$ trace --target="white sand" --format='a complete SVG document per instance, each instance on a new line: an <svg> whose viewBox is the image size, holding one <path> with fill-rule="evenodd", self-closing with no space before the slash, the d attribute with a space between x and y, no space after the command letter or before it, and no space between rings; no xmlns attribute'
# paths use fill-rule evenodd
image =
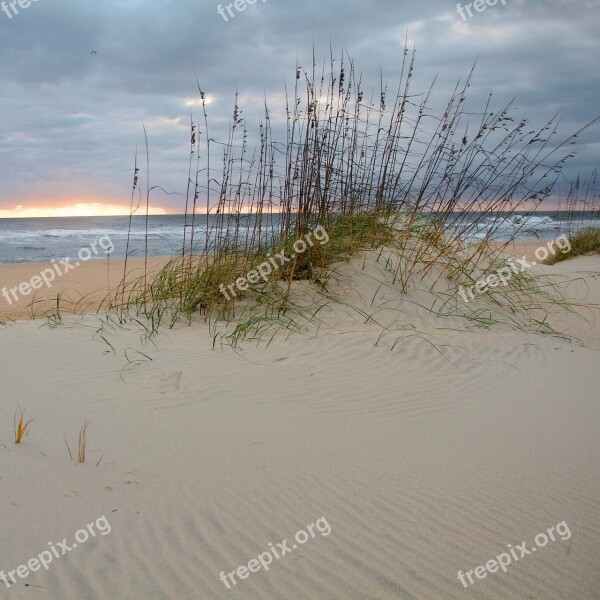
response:
<svg viewBox="0 0 600 600"><path fill-rule="evenodd" d="M557 320L582 342L514 331L500 325L485 332L457 318L437 319L415 304L427 296L418 292L401 301L393 288L378 286L385 272L357 260L355 277L344 286L343 299L374 314L379 323L364 323L356 311L334 303L319 314L324 321L318 334L279 334L269 346L246 340L241 351L213 345L204 323L163 331L151 344L141 342L139 327L113 328L91 316L53 330L36 321L0 326L0 374L3 392L0 407L0 569L12 570L87 524L105 514L112 528L110 535L99 535L7 590L0 580L2 598L78 599L374 599L529 598L587 600L600 597L600 396L600 327L568 317ZM318 536L229 590L219 579L220 571L232 571L285 538L291 546L295 532L324 516L333 530L329 536ZM530 548L536 535L564 520L572 531L571 540L557 540L464 590L457 576L525 541ZM588 304L600 304L600 257L583 257L550 268L587 282L574 282L570 289ZM86 418L90 419L87 463L79 466L70 461L62 432L74 450L78 429ZM18 404L35 419L22 445L12 444L12 418ZM590 307L586 316L597 319L598 308ZM383 325L391 329L380 340Z"/></svg>

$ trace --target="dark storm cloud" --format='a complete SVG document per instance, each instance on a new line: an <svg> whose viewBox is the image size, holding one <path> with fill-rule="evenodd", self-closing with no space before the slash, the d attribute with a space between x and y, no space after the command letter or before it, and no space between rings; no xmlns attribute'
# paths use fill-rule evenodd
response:
<svg viewBox="0 0 600 600"><path fill-rule="evenodd" d="M418 46L415 89L422 90L438 75L435 102L441 104L459 76L466 74L477 59L470 103L481 106L492 89L497 106L517 95L516 106L540 123L561 110L561 130L566 135L600 114L600 77L597 63L600 47L600 2L567 0L505 0L464 21L458 14L454 0L302 0L261 0L225 23L212 0L38 0L11 18L0 11L0 209L20 203L39 205L47 199L69 202L86 197L126 203L136 145L143 144L142 123L146 126L151 145L153 182L173 191L183 191L186 183L188 127L191 107L185 103L196 98L196 76L213 101L208 108L214 135L225 131L237 87L246 116L254 118L264 92L276 104L282 97L284 81L293 82L296 60L308 67L314 45L321 61L327 59L330 43L337 58L344 47L371 86L376 85L380 68L392 87L398 75L405 35ZM600 128L594 127L582 137L579 154L568 173L597 165ZM153 203L174 207L180 201L173 197L162 197Z"/></svg>

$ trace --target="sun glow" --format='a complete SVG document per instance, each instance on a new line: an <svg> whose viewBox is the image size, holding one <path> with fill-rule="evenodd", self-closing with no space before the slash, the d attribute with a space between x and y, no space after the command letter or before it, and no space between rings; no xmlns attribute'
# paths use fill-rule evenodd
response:
<svg viewBox="0 0 600 600"><path fill-rule="evenodd" d="M194 99L189 99L185 101L185 105L189 107L194 106L202 106L202 99L200 98L192 98ZM209 96L205 96L204 102L207 106L213 102L213 98Z"/></svg>
<svg viewBox="0 0 600 600"><path fill-rule="evenodd" d="M129 215L129 206L116 205L103 203L91 202L93 203L78 203L57 207L30 207L23 205L18 205L12 209L0 209L0 218L19 218L52 217L75 217L112 216L124 216ZM164 215L170 213L166 209L159 207L151 207L149 209L149 214L156 215ZM145 208L140 207L134 214L145 214Z"/></svg>

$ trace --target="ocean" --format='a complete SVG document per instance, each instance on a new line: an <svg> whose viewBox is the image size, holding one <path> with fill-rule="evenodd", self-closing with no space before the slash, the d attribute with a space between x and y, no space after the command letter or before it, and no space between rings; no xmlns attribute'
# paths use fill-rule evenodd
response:
<svg viewBox="0 0 600 600"><path fill-rule="evenodd" d="M87 247L104 236L108 236L114 248L112 257L117 258L125 256L128 233L129 217L124 216L110 217L76 217L9 219L0 219L0 263L39 262L76 256L80 249ZM482 221L472 227L468 234L470 239L483 239L493 227L493 239L504 240L516 234L516 239L531 240L550 240L566 232L573 214L565 212L537 212L533 215L523 212L519 212L497 218L485 216L482 220L477 212L461 216L462 223ZM184 215L162 215L148 217L148 255L161 256L180 253L184 239ZM145 216L137 216L132 219L128 256L143 256L145 249ZM216 220L214 216L197 215L194 230L194 245L200 253L204 249L207 229L214 227ZM575 227L571 222L571 230L589 226L600 226L599 212L578 214ZM241 235L252 230L253 218L242 217ZM188 217L186 236L188 248L191 231ZM106 258L104 252L100 250L92 259ZM277 226L279 217L272 217L271 226ZM448 227L452 230L451 222Z"/></svg>

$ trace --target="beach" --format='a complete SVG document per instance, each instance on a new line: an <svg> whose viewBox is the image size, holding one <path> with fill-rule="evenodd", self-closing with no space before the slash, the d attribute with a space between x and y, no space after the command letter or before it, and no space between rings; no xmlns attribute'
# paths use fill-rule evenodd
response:
<svg viewBox="0 0 600 600"><path fill-rule="evenodd" d="M390 288L373 297L374 281L386 274L370 256L351 259L333 290L347 302L324 307L318 329L247 340L239 348L218 342L202 319L165 328L149 342L138 324L95 315L65 318L62 327L48 327L44 320L10 323L0 328L0 370L5 400L0 406L1 570L14 573L0 587L8 598L288 598L292 599L505 598L591 599L599 590L600 475L596 465L600 449L599 356L600 257L580 257L541 269L560 275L588 320L561 313L554 316L565 336L532 334L506 327L476 328L459 317L433 317L424 307L426 292L417 290L403 297ZM81 292L109 284L101 261L82 265L61 283ZM38 264L0 266L6 282L25 280L40 270ZM18 405L33 422L20 445L13 444L13 415ZM88 421L86 463L76 463L78 431ZM26 565L41 554L47 565L30 573ZM349 305L368 311L371 301L371 321Z"/></svg>
<svg viewBox="0 0 600 600"><path fill-rule="evenodd" d="M0 600L600 600L600 190L597 56L600 49L600 2L532 2L514 1L342 3L240 0L233 2L49 2L0 0L1 75L0 178Z"/></svg>

